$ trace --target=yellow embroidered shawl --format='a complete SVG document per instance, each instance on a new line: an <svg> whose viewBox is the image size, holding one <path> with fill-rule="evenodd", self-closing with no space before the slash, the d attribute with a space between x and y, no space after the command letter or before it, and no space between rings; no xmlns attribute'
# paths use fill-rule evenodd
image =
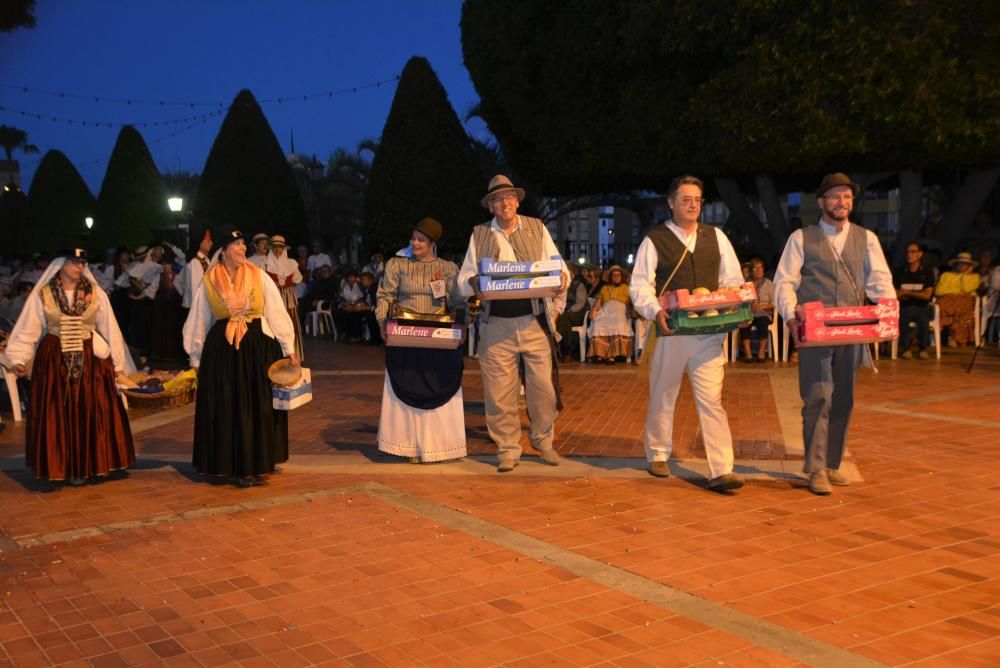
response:
<svg viewBox="0 0 1000 668"><path fill-rule="evenodd" d="M227 341L238 350L240 342L248 329L248 323L263 316L264 307L263 273L250 262L246 262L240 265L231 280L228 272L222 264L218 263L211 267L205 276L206 295L213 314L216 320L229 319L225 333Z"/></svg>

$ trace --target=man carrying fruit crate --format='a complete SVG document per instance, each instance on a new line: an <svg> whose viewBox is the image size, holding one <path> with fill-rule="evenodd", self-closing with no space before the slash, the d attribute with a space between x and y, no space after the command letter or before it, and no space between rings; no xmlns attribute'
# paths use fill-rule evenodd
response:
<svg viewBox="0 0 1000 668"><path fill-rule="evenodd" d="M702 288L711 291L743 285L743 279L739 261L729 240L719 228L698 223L702 203L703 183L695 176L682 176L673 180L668 189L668 203L672 211L672 219L649 233L638 249L630 287L630 296L638 313L657 324L658 334L649 369L649 400L645 427L644 442L650 475L669 477L667 462L672 449L673 417L676 400L685 370L689 376L699 417L710 474L708 486L712 491L725 492L743 487L743 481L733 473L734 456L728 417L721 401L725 361L722 344L725 333L675 335L669 324L670 315L661 305L659 297L667 291Z"/></svg>
<svg viewBox="0 0 1000 668"><path fill-rule="evenodd" d="M867 344L834 345L814 347L800 346L800 326L804 319L802 303L821 302L825 307L862 306L866 295L874 301L880 298L896 298L892 277L877 237L870 231L849 222L854 200L861 188L842 172L824 176L815 196L822 213L819 223L794 231L789 238L779 263L774 280L777 308L787 324L799 353L799 383L803 406L804 471L809 475L808 490L817 495L831 494L831 485L846 486L850 481L839 471L853 406L855 380Z"/></svg>

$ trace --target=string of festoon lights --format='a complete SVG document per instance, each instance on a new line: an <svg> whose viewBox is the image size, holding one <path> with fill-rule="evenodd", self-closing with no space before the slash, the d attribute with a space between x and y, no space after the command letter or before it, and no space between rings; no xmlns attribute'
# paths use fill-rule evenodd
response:
<svg viewBox="0 0 1000 668"><path fill-rule="evenodd" d="M0 88L11 90L26 95L39 95L54 96L70 100L84 100L96 103L110 103L132 105L183 106L191 108L209 106L218 107L213 110L199 114L163 120L145 120L115 121L86 119L75 117L51 115L0 104L0 111L28 118L83 127L106 128L122 127L127 125L139 128L162 127L199 123L224 114L230 109L232 103L214 102L187 102L99 96L61 91L52 91L11 84L0 83ZM306 102L378 88L399 81L399 75L389 79L332 90L302 94L281 96L258 99L259 104Z"/></svg>
<svg viewBox="0 0 1000 668"><path fill-rule="evenodd" d="M0 89L6 89L26 95L53 96L69 100L82 100L98 103L124 104L128 106L186 107L191 108L210 106L218 108L211 111L172 119L152 121L99 121L63 116L57 116L12 108L6 105L0 105L0 111L28 118L89 128L111 128L129 126L140 128L175 127L170 133L148 140L147 145L158 144L204 124L210 120L227 113L232 103L158 100L126 97L112 97L42 89L0 82ZM295 95L289 95L258 99L258 104L305 102L379 88L399 81L399 75L388 79L338 89ZM110 158L104 157L76 163L79 168L107 162ZM40 158L24 166L28 168L35 166L40 162Z"/></svg>

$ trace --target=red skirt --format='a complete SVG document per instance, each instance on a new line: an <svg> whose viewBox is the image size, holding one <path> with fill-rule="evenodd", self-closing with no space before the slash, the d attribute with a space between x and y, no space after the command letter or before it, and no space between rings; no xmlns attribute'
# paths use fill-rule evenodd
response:
<svg viewBox="0 0 1000 668"><path fill-rule="evenodd" d="M133 440L127 415L116 387L114 366L111 359L99 359L94 356L91 339L84 342L82 374L78 380L70 382L61 351L59 338L51 334L45 336L38 345L32 376L26 438L26 462L38 478L58 481L104 474L131 466L136 460Z"/></svg>

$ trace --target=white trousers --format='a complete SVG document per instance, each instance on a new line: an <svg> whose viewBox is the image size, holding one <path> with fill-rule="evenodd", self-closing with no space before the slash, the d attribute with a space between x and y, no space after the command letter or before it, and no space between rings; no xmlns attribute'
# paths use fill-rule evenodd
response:
<svg viewBox="0 0 1000 668"><path fill-rule="evenodd" d="M649 400L645 427L644 444L648 461L667 461L672 449L674 408L684 372L688 373L692 387L710 472L712 478L731 473L733 469L733 453L732 438L727 415L721 403L725 360L722 349L723 334L658 337L650 367Z"/></svg>

